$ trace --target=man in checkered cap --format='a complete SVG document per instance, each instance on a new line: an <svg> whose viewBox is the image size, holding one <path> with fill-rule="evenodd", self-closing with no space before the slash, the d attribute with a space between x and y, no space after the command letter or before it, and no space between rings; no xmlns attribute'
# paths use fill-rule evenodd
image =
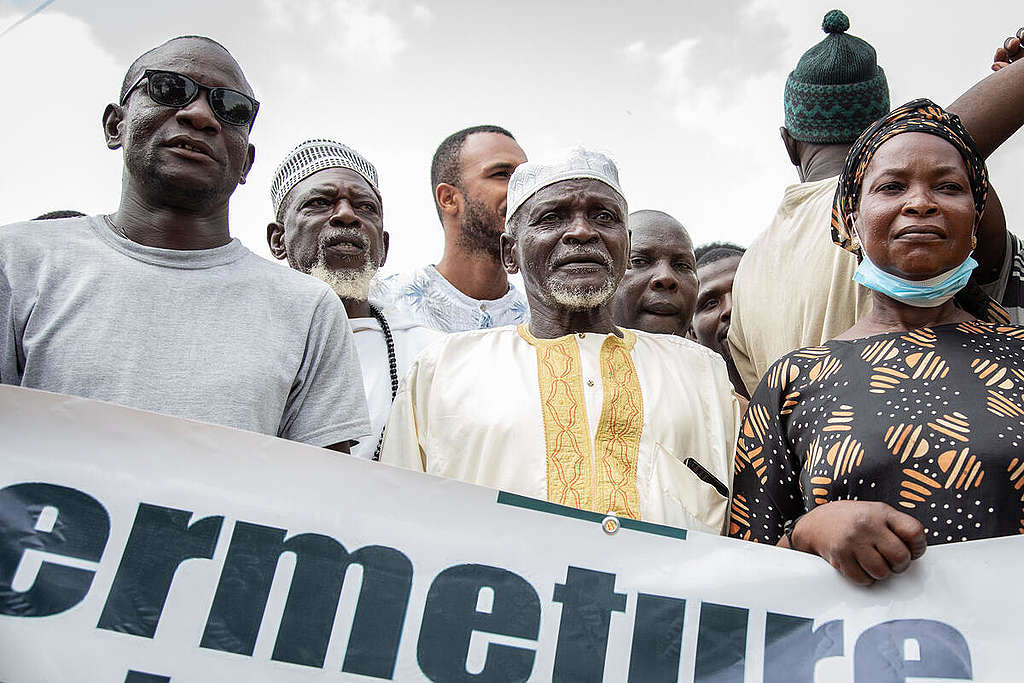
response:
<svg viewBox="0 0 1024 683"><path fill-rule="evenodd" d="M682 337L622 329L613 322L612 297L625 269L629 250L628 211L615 164L606 155L580 149L552 164L530 162L520 165L509 180L505 231L501 238L501 258L507 273L522 273L530 310L530 323L452 334L422 352L405 378L389 420L381 461L595 512L721 534L727 521L733 452L739 417L724 363L718 355Z"/></svg>
<svg viewBox="0 0 1024 683"><path fill-rule="evenodd" d="M279 165L270 188L275 218L267 227L269 249L277 259L286 259L291 268L318 278L329 284L343 303L349 317L362 367L364 388L369 406L373 436L354 447L351 454L368 459L376 458L380 440L401 377L421 349L443 335L412 320L410 316L398 310L382 310L368 301L369 282L388 256L389 235L383 228L383 205L376 168L356 150L325 138L304 141L291 151Z"/></svg>

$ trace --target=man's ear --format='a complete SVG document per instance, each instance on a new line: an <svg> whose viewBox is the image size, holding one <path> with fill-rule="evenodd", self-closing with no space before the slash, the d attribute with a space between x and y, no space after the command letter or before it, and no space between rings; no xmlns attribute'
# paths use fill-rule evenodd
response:
<svg viewBox="0 0 1024 683"><path fill-rule="evenodd" d="M446 183L439 183L435 189L435 200L443 216L448 216L453 217L461 214L463 197L461 192L456 186Z"/></svg>
<svg viewBox="0 0 1024 683"><path fill-rule="evenodd" d="M243 167L240 179L239 180L239 184L245 184L247 175L251 169L255 159L255 149L254 145L250 143L248 146L246 161Z"/></svg>
<svg viewBox="0 0 1024 683"><path fill-rule="evenodd" d="M515 238L505 231L499 237L499 241L502 264L508 274L514 274L519 272L519 266L515 257Z"/></svg>
<svg viewBox="0 0 1024 683"><path fill-rule="evenodd" d="M389 233L386 231L382 231L382 252L379 265L378 267L383 267L386 261L389 249L390 237Z"/></svg>
<svg viewBox="0 0 1024 683"><path fill-rule="evenodd" d="M103 113L102 120L102 125L107 146L112 150L119 149L122 145L122 134L121 125L124 120L124 107L112 103L107 105Z"/></svg>
<svg viewBox="0 0 1024 683"><path fill-rule="evenodd" d="M268 224L267 229L267 239L270 250L275 259L281 260L285 259L287 255L285 244L285 231L283 226L275 221Z"/></svg>
<svg viewBox="0 0 1024 683"><path fill-rule="evenodd" d="M799 141L793 138L787 128L783 126L780 129L780 134L792 164L799 168L801 164L800 153L800 145Z"/></svg>

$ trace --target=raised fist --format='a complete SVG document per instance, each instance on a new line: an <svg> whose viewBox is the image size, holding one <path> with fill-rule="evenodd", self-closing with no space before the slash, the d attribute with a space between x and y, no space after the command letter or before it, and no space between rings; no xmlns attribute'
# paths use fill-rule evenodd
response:
<svg viewBox="0 0 1024 683"><path fill-rule="evenodd" d="M1009 65L1009 64L1024 58L1024 47L1021 46L1024 41L1024 28L1020 28L1014 36L1008 37L1004 42L1003 46L997 49L994 56L994 62L991 70L996 71Z"/></svg>

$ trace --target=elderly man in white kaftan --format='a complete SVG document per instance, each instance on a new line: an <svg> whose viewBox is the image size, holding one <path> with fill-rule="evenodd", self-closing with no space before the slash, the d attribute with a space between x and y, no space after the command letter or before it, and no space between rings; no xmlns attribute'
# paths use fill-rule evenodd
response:
<svg viewBox="0 0 1024 683"><path fill-rule="evenodd" d="M277 167L270 190L276 219L267 226L268 247L275 258L286 259L290 267L325 281L341 299L349 319L361 367L373 437L364 439L350 448L351 456L374 460L379 452L381 438L400 379L420 350L443 335L412 320L405 312L393 309L383 310L367 301L371 279L386 260L390 242L389 233L384 229L383 206L376 167L356 150L329 139L309 139L296 146Z"/></svg>
<svg viewBox="0 0 1024 683"><path fill-rule="evenodd" d="M718 533L726 527L733 448L740 418L721 357L684 338L616 328L611 319L611 297L623 273L628 252L627 209L614 164L605 156L579 149L560 165L522 164L509 183L506 233L501 238L503 261L509 273L522 272L531 310L530 324L454 334L427 348L415 361L399 391L387 429L381 460L390 463L588 510Z"/></svg>

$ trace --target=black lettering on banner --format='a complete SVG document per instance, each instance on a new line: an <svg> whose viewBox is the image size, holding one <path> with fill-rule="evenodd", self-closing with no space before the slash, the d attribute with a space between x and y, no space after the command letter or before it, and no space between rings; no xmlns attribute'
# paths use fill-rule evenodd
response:
<svg viewBox="0 0 1024 683"><path fill-rule="evenodd" d="M611 611L624 612L626 607L626 595L614 592L615 574L607 573L569 566L565 583L555 585L553 600L563 604L558 634L552 679L553 683L574 683L580 681L602 681L608 644Z"/></svg>
<svg viewBox="0 0 1024 683"><path fill-rule="evenodd" d="M285 552L295 552L296 564L272 656L274 660L314 667L323 666L346 573L351 564L360 564L363 569L363 578L342 671L387 679L392 678L412 583L412 565L407 556L395 549L383 546L366 546L351 554L335 539L319 534L300 534L285 540L286 530L238 521L235 526L200 647L247 655L253 652L280 555Z"/></svg>
<svg viewBox="0 0 1024 683"><path fill-rule="evenodd" d="M190 524L191 511L140 503L128 540L97 627L103 629L149 638L153 638L177 568L188 559L209 559L213 556L223 521L223 516L206 517Z"/></svg>
<svg viewBox="0 0 1024 683"><path fill-rule="evenodd" d="M842 619L830 621L817 628L813 628L814 620L801 617L768 612L766 621L764 667L764 683L814 683L814 671L817 660L828 657L844 655L844 627Z"/></svg>
<svg viewBox="0 0 1024 683"><path fill-rule="evenodd" d="M744 683L745 658L749 612L747 609L711 603L702 603L700 613L698 636L695 660L694 683Z"/></svg>
<svg viewBox="0 0 1024 683"><path fill-rule="evenodd" d="M541 609L538 593L525 579L507 570L484 565L468 564L451 567L441 572L432 583L426 599L417 650L418 662L422 671L431 681L456 683L469 681L514 683L527 681L532 673L536 653L532 649L489 643L483 669L474 675L467 671L467 658L473 631L532 640L537 640L539 633ZM494 591L490 612L477 611L479 595L484 587Z"/></svg>
<svg viewBox="0 0 1024 683"><path fill-rule="evenodd" d="M126 676L124 683L170 683L172 679L168 676L158 675L133 670L129 670Z"/></svg>
<svg viewBox="0 0 1024 683"><path fill-rule="evenodd" d="M921 619L890 620L865 630L856 641L854 653L854 683L902 683L911 678L939 678L969 680L973 678L970 652L966 640L958 630L943 622ZM905 650L907 641L917 641L920 659L908 661Z"/></svg>
<svg viewBox="0 0 1024 683"><path fill-rule="evenodd" d="M674 683L678 682L685 609L685 600L676 598L640 593L638 597L629 666L628 683Z"/></svg>
<svg viewBox="0 0 1024 683"><path fill-rule="evenodd" d="M109 537L110 519L105 507L88 494L73 488L43 483L20 483L0 489L0 615L27 617L49 616L69 610L86 598L96 571L43 561L30 589L23 592L13 591L12 582L25 550L34 550L92 562L99 562ZM41 513L47 507L56 508L57 515L51 531L37 529Z"/></svg>

